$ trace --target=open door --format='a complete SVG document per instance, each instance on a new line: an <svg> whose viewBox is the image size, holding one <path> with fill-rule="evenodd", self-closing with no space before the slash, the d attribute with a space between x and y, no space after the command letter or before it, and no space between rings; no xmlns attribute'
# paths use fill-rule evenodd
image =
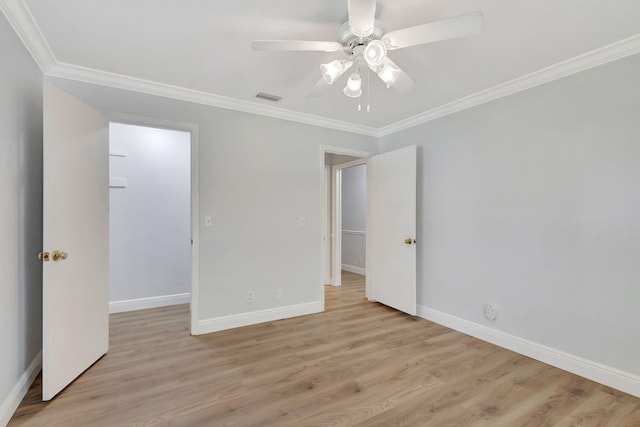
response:
<svg viewBox="0 0 640 427"><path fill-rule="evenodd" d="M39 255L43 262L43 371L42 376L43 400L50 400L108 351L108 273L109 269L108 200L108 118L46 81L44 85L43 232L43 252Z"/></svg>
<svg viewBox="0 0 640 427"><path fill-rule="evenodd" d="M366 290L368 300L376 301L412 315L416 315L416 173L417 146L410 146L368 158L367 167L367 260Z"/></svg>

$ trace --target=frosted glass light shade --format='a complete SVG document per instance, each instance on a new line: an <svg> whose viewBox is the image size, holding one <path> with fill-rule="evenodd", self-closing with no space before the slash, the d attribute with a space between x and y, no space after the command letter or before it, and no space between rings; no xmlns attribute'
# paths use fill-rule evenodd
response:
<svg viewBox="0 0 640 427"><path fill-rule="evenodd" d="M361 84L362 82L359 74L356 72L350 76L346 86L343 91L346 96L356 98L362 95Z"/></svg>
<svg viewBox="0 0 640 427"><path fill-rule="evenodd" d="M338 60L334 60L326 64L321 64L320 68L323 79L329 84L333 84L342 74L352 66L353 62L351 61L346 62Z"/></svg>
<svg viewBox="0 0 640 427"><path fill-rule="evenodd" d="M363 55L366 62L369 66L373 67L377 67L381 65L386 57L387 50L385 44L380 40L373 40L368 44L364 50Z"/></svg>
<svg viewBox="0 0 640 427"><path fill-rule="evenodd" d="M384 64L378 73L379 78L385 83L387 88L390 88L397 80L400 74L400 70L388 64Z"/></svg>

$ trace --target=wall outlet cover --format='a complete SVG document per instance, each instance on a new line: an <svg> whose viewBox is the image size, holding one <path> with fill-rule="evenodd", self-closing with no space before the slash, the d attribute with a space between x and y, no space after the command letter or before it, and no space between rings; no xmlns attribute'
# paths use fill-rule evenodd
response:
<svg viewBox="0 0 640 427"><path fill-rule="evenodd" d="M497 310L495 306L491 304L487 304L484 309L484 313L486 318L491 321L495 320L497 317Z"/></svg>

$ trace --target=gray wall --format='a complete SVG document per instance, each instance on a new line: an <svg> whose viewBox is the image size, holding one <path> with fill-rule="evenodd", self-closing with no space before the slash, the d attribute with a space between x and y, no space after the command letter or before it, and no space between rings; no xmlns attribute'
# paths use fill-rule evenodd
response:
<svg viewBox="0 0 640 427"><path fill-rule="evenodd" d="M640 299L640 54L618 61L382 138L379 149L386 151L412 144L419 145L418 210L418 293L418 304L637 375L640 371L640 311L637 306ZM488 302L498 305L498 318L493 324L483 318L483 306Z"/></svg>
<svg viewBox="0 0 640 427"><path fill-rule="evenodd" d="M191 136L188 132L111 123L109 130L109 142L110 152L125 152L127 157L110 156L110 177L125 178L126 188L110 188L109 206L110 228L110 302L190 293L191 266L190 191L190 150Z"/></svg>
<svg viewBox="0 0 640 427"><path fill-rule="evenodd" d="M366 164L342 169L342 264L344 269L362 274L365 268L366 226Z"/></svg>
<svg viewBox="0 0 640 427"><path fill-rule="evenodd" d="M159 119L193 123L199 125L200 145L199 159L200 177L200 257L199 262L200 300L199 313L202 320L284 306L321 301L323 276L321 251L323 162L320 146L324 144L373 151L377 148L375 138L286 121L61 79L51 80L98 110L155 117ZM212 215L213 227L203 228L204 215ZM246 303L248 290L254 291L255 303ZM284 289L283 300L276 300L276 289ZM305 216L305 227L298 227L300 216Z"/></svg>
<svg viewBox="0 0 640 427"><path fill-rule="evenodd" d="M640 191L639 113L640 109L640 55L606 65L380 139L381 152L418 143L419 156L418 291L419 304L635 374L640 374L640 312L636 307L640 297ZM202 319L320 300L322 278L320 245L322 204L321 143L375 151L374 138L55 78L56 83L98 109L199 124L200 132L200 217L211 214L215 226L207 230L200 225L200 314ZM40 72L4 19L0 17L0 194L0 344L0 403L4 401L41 346L41 265L34 259L42 243L42 88ZM482 307L488 302L498 305L498 320L491 324L483 318ZM246 305L246 290L255 291L256 303ZM285 289L284 301L275 302L275 288ZM298 227L299 216L306 217L306 227Z"/></svg>
<svg viewBox="0 0 640 427"><path fill-rule="evenodd" d="M41 349L42 331L42 267L36 256L42 246L42 80L40 71L5 19L4 15L0 14L0 114L0 333L0 406L5 402L11 390Z"/></svg>

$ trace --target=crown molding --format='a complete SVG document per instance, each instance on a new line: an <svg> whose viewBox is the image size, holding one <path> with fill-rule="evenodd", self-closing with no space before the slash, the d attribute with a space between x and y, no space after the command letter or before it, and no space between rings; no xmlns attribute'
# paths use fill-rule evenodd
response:
<svg viewBox="0 0 640 427"><path fill-rule="evenodd" d="M37 65L43 73L57 62L54 54L35 21L29 9L22 0L0 0L0 10L5 16L17 35L31 55Z"/></svg>
<svg viewBox="0 0 640 427"><path fill-rule="evenodd" d="M376 128L294 111L181 87L84 67L66 63L58 62L31 13L23 0L0 0L0 8L15 31L42 71L46 75L74 80L190 102L302 123L379 138L516 93L601 65L635 54L640 53L640 34L622 40L470 95L380 128Z"/></svg>
<svg viewBox="0 0 640 427"><path fill-rule="evenodd" d="M470 108L568 76L635 54L640 53L640 34L633 36L564 61L468 96L429 110L408 118L378 129L377 137L382 137Z"/></svg>
<svg viewBox="0 0 640 427"><path fill-rule="evenodd" d="M126 90L216 107L312 125L375 137L378 133L375 128L322 117L280 108L232 98L196 90L94 69L58 62L45 72L46 76L58 77Z"/></svg>
<svg viewBox="0 0 640 427"><path fill-rule="evenodd" d="M470 108L599 66L640 52L640 34L634 36L575 57L468 96L451 102L381 128L375 128L293 111L180 87L63 63L56 63L48 68L45 74L54 76L175 99L297 122L380 138Z"/></svg>

